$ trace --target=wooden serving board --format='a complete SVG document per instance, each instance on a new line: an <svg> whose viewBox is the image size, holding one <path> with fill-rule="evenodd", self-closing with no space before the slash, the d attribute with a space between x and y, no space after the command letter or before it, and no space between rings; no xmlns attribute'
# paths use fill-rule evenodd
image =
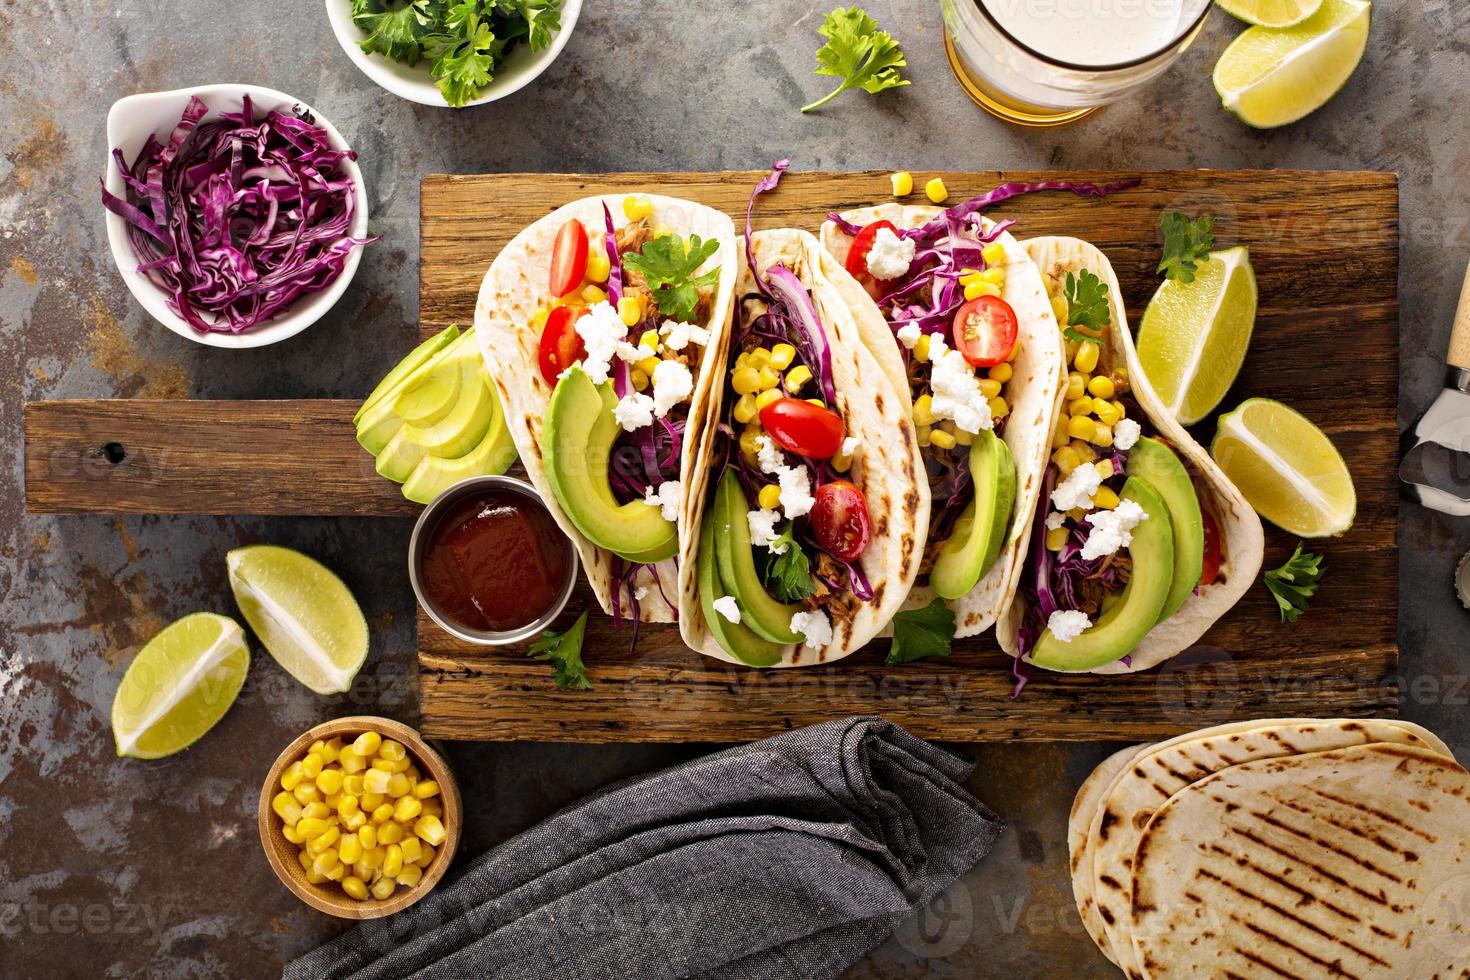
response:
<svg viewBox="0 0 1470 980"><path fill-rule="evenodd" d="M1224 407L1254 395L1283 399L1325 428L1348 460L1359 493L1357 523L1343 538L1311 544L1327 557L1328 576L1309 614L1297 625L1281 625L1271 595L1258 586L1194 648L1157 671L1126 677L1040 675L1013 701L1009 662L989 636L959 642L952 657L887 668L882 642L826 668L754 671L700 657L681 645L675 627L643 627L635 651L600 613L591 618L585 651L594 690L559 693L544 666L519 648L488 650L460 643L419 616L420 701L424 734L437 738L581 741L738 741L854 713L881 713L922 736L953 741L1152 739L1231 719L1272 716L1373 716L1397 711L1396 584L1398 281L1397 178L1392 174L1192 171L1141 174L1143 185L1100 202L1052 192L1011 200L988 213L1017 219L1017 236L1074 235L1098 244L1115 265L1135 324L1158 283L1159 215L1167 209L1214 215L1217 243L1250 245L1262 297L1256 331L1244 370ZM27 406L27 505L34 511L70 511L394 515L414 513L351 439L352 402L44 402ZM430 176L422 182L420 310L426 335L453 323L469 324L484 270L502 246L526 225L569 200L590 194L652 190L693 199L741 216L757 173ZM887 174L793 173L760 204L757 226L817 228L825 213L890 199ZM1039 173L942 174L955 202L1004 182L1059 176ZM1288 558L1296 539L1268 527L1266 565L1273 568ZM1135 175L1079 172L1066 177L1104 183ZM597 608L584 586L570 608ZM1213 419L1196 430L1203 442L1213 436Z"/></svg>

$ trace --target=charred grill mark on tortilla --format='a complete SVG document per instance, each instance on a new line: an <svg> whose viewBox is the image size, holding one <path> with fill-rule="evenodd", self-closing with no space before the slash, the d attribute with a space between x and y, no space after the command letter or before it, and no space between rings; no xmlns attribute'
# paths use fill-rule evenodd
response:
<svg viewBox="0 0 1470 980"><path fill-rule="evenodd" d="M1415 835L1431 844L1439 843L1436 836L1371 806L1336 796L1317 787L1308 785L1305 789L1329 801L1351 810L1370 815L1398 829Z"/></svg>
<svg viewBox="0 0 1470 980"><path fill-rule="evenodd" d="M1380 867L1372 860L1355 854L1347 848L1333 842L1325 840L1314 830L1304 830L1294 827L1266 812L1249 810L1248 814L1266 824L1353 863L1365 870L1378 875L1396 885L1401 885L1405 882L1402 877Z"/></svg>
<svg viewBox="0 0 1470 980"><path fill-rule="evenodd" d="M1256 893L1206 868L1200 868L1198 875L1235 894L1268 910L1314 934L1372 963L1387 968L1392 965L1376 955L1353 944L1305 918L1297 915L1263 894Z"/></svg>
<svg viewBox="0 0 1470 980"><path fill-rule="evenodd" d="M1292 980L1308 980L1301 975L1287 970L1265 959L1255 952L1243 949L1237 945L1232 946L1232 950L1246 960L1278 976ZM1156 965L1150 958L1146 964L1150 969Z"/></svg>
<svg viewBox="0 0 1470 980"><path fill-rule="evenodd" d="M1324 969L1331 975L1345 977L1357 976L1343 970L1340 963L1320 958L1302 947L1252 922L1244 920L1232 913L1230 918L1247 930L1264 939L1291 951Z"/></svg>
<svg viewBox="0 0 1470 980"><path fill-rule="evenodd" d="M1304 859L1295 852L1281 847L1244 828L1230 827L1227 832L1245 839L1255 845L1266 849L1286 859L1290 862L1304 867L1342 888L1348 889L1368 901L1388 908L1396 913L1404 911L1402 906L1390 902L1383 892L1370 892L1356 885L1339 875L1320 865Z"/></svg>
<svg viewBox="0 0 1470 980"><path fill-rule="evenodd" d="M1297 893L1303 900L1301 904L1318 904L1348 921L1355 923L1363 923L1361 917L1349 910L1294 883L1287 877L1256 864L1248 858L1229 851L1215 844L1210 844L1211 852L1233 863L1238 868L1252 872L1284 889Z"/></svg>
<svg viewBox="0 0 1470 980"><path fill-rule="evenodd" d="M1417 855L1398 847L1380 835L1363 830L1349 821L1342 820L1326 810L1312 808L1278 794L1272 794L1268 798L1280 805L1309 818L1329 825L1376 846L1411 863L1417 860Z"/></svg>

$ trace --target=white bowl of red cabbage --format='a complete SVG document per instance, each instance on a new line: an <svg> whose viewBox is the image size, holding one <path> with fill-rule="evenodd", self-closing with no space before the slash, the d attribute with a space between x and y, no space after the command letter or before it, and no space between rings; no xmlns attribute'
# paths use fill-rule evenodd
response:
<svg viewBox="0 0 1470 980"><path fill-rule="evenodd" d="M468 8L460 3L419 4L408 0L325 0L329 21L342 50L368 78L392 94L423 105L460 108L482 105L508 96L530 84L558 57L569 40L579 16L583 0L478 0Z"/></svg>
<svg viewBox="0 0 1470 980"><path fill-rule="evenodd" d="M351 282L369 238L366 189L356 157L340 133L309 106L281 92L257 86L222 84L124 97L110 108L107 127L109 149L102 193L109 244L118 268L133 295L154 318L180 335L206 345L229 348L262 347L296 335L328 312Z"/></svg>

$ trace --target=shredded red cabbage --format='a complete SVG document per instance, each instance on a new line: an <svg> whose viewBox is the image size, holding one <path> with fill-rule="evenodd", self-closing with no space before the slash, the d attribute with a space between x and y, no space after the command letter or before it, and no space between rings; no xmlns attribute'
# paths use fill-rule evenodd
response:
<svg viewBox="0 0 1470 980"><path fill-rule="evenodd" d="M775 189L790 164L789 158L775 161L769 174L757 182L749 198L747 207L745 243L747 263L757 286L763 296L767 295L761 271L757 269L754 259L752 242L753 236L753 212L757 199L761 194Z"/></svg>
<svg viewBox="0 0 1470 980"><path fill-rule="evenodd" d="M169 307L200 332L242 333L282 313L299 297L324 290L339 277L351 251L378 238L356 238L349 234L356 205L356 185L339 165L356 157L352 150L333 150L326 130L298 108L295 116L273 110L258 122L248 95L240 111L200 125L209 108L197 97L192 98L165 145L151 135L130 168L116 148L112 155L126 187L125 200L102 188L103 205L127 223L129 241L142 272L169 295Z"/></svg>
<svg viewBox="0 0 1470 980"><path fill-rule="evenodd" d="M806 363L818 380L824 400L830 405L836 405L835 387L832 378L832 363L830 345L809 291L793 271L778 263L766 270L766 279L771 295L774 309L778 310L793 329L787 331L791 342L801 352Z"/></svg>
<svg viewBox="0 0 1470 980"><path fill-rule="evenodd" d="M607 282L607 290L608 300L614 307L618 306L622 291L622 272L621 257L618 251L613 220L608 205L604 201L603 206L605 221L605 248L609 263L609 274Z"/></svg>

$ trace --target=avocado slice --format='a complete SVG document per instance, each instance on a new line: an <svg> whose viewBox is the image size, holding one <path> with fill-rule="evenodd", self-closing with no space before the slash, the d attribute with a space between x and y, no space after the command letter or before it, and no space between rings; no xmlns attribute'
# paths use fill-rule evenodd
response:
<svg viewBox="0 0 1470 980"><path fill-rule="evenodd" d="M463 480L478 476L504 474L515 461L517 454L515 446L506 424L502 407L492 389L492 421L481 441L468 453L455 459L432 454L425 457L417 464L403 485L403 494L407 499L426 504L430 503L445 490Z"/></svg>
<svg viewBox="0 0 1470 980"><path fill-rule="evenodd" d="M951 534L941 547L930 575L930 584L936 594L945 599L957 599L967 595L998 559L1008 533L1016 496L1017 475L1014 460L1007 444L991 430L977 434L970 448L969 465L975 496L957 521Z"/></svg>
<svg viewBox="0 0 1470 980"><path fill-rule="evenodd" d="M438 422L428 426L403 424L377 456L377 473L400 484L408 479L417 465L426 457L435 455L450 458L462 457L481 442L490 426L494 412L495 399L477 360L461 359L457 365L461 393L446 416Z"/></svg>
<svg viewBox="0 0 1470 980"><path fill-rule="evenodd" d="M548 480L558 501L570 520L593 544L637 563L653 563L676 555L678 544L676 525L664 519L659 509L637 499L620 505L611 491L606 468L620 427L612 414L618 400L610 383L597 386L579 366L574 366L557 383L548 406L542 443Z"/></svg>
<svg viewBox="0 0 1470 980"><path fill-rule="evenodd" d="M1073 672L1092 670L1114 662L1129 654L1158 623L1174 578L1174 534L1165 499L1147 480L1131 476L1126 482L1121 497L1138 503L1149 517L1133 530L1129 554L1132 561L1132 576L1117 602L1106 609L1089 629L1069 642L1061 642L1048 629L1043 631L1029 658L1038 666L1051 670Z"/></svg>
<svg viewBox="0 0 1470 980"><path fill-rule="evenodd" d="M354 425L374 406L387 399L420 367L427 363L435 354L461 336L457 325L451 325L419 345L397 364L379 383L353 416Z"/></svg>
<svg viewBox="0 0 1470 980"><path fill-rule="evenodd" d="M444 410L437 414L415 404L419 399L408 394L412 390L427 386L430 392L442 392L451 389L458 395L461 373L459 369L467 362L483 372L483 363L472 331L467 331L438 350L406 376L389 392L361 410L356 421L356 439L369 452L377 456L404 425L404 419L396 409L401 400L423 420L414 424L432 425L443 420L453 408L453 401L439 401ZM449 380L428 382L441 376Z"/></svg>
<svg viewBox="0 0 1470 980"><path fill-rule="evenodd" d="M1153 438L1141 438L1129 453L1126 471L1129 476L1135 476L1145 480L1160 493L1168 506L1174 537L1174 575L1169 597L1160 616L1160 622L1172 617L1190 597L1201 579L1204 548L1203 520L1197 494L1188 472L1179 457L1165 444Z"/></svg>
<svg viewBox="0 0 1470 980"><path fill-rule="evenodd" d="M747 622L751 630L768 641L784 645L802 643L805 637L790 628L791 618L802 609L800 605L779 602L767 592L754 562L747 518L749 507L734 470L727 470L717 488L714 512L716 553L719 575L723 585L736 599L742 611L742 624Z"/></svg>
<svg viewBox="0 0 1470 980"><path fill-rule="evenodd" d="M731 623L714 609L713 603L725 594L718 574L713 520L706 520L701 530L697 566L697 576L701 610L710 631L723 650L741 662L751 667L770 667L780 662L782 650L781 646L762 638L743 624Z"/></svg>

